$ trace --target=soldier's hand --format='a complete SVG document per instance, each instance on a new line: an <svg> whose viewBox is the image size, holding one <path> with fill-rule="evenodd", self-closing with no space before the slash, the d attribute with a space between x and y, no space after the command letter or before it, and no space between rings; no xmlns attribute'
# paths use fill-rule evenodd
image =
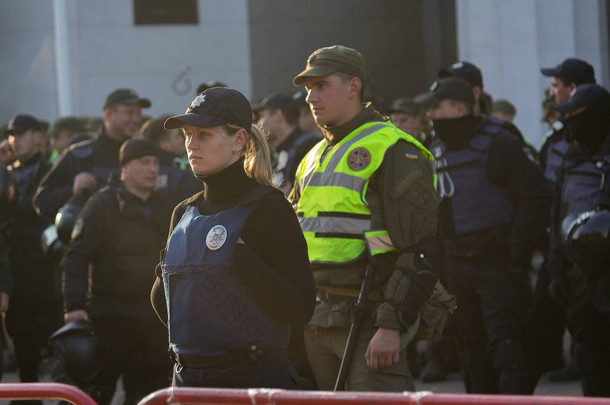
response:
<svg viewBox="0 0 610 405"><path fill-rule="evenodd" d="M7 311L9 307L9 294L5 292L0 292L0 312L7 312Z"/></svg>
<svg viewBox="0 0 610 405"><path fill-rule="evenodd" d="M65 313L64 318L65 323L67 324L73 321L79 320L80 319L84 319L88 320L88 316L86 311L81 309L77 310L75 310Z"/></svg>
<svg viewBox="0 0 610 405"><path fill-rule="evenodd" d="M97 182L93 175L87 172L81 172L75 176L73 184L73 194L78 195L84 196L87 191L93 191L97 186Z"/></svg>
<svg viewBox="0 0 610 405"><path fill-rule="evenodd" d="M400 345L400 335L398 330L388 328L380 327L378 329L369 343L365 356L368 367L375 371L381 370L394 364L398 363L399 359Z"/></svg>

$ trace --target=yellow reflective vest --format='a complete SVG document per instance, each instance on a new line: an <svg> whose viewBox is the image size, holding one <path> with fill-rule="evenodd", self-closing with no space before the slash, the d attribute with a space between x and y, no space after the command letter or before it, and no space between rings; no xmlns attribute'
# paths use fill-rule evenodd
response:
<svg viewBox="0 0 610 405"><path fill-rule="evenodd" d="M300 194L297 206L297 215L307 243L310 263L343 264L355 261L367 253L374 255L394 250L393 244L386 229L371 229L371 213L365 196L371 177L382 164L386 151L398 141L403 140L417 147L426 159L433 160L432 154L414 138L387 122L369 122L356 129L335 145L322 157L328 145L324 140L315 145L300 163L296 175L296 185Z"/></svg>

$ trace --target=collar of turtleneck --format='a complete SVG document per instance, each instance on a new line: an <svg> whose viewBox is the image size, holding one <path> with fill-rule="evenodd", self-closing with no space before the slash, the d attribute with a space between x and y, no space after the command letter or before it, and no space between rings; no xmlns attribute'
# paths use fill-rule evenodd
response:
<svg viewBox="0 0 610 405"><path fill-rule="evenodd" d="M379 113L374 110L373 106L369 103L354 117L346 123L333 127L324 126L323 129L327 141L330 145L334 145L341 141L346 136L365 123L375 121L386 121Z"/></svg>
<svg viewBox="0 0 610 405"><path fill-rule="evenodd" d="M257 183L246 174L244 170L244 157L217 173L210 175L202 175L196 174L196 177L205 184L204 199L211 203L217 204L227 201L237 200L247 194Z"/></svg>

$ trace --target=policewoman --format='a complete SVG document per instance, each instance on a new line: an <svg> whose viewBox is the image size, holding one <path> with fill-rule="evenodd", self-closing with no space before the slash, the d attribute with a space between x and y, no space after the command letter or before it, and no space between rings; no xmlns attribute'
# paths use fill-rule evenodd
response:
<svg viewBox="0 0 610 405"><path fill-rule="evenodd" d="M204 190L176 206L170 225L170 233L151 296L152 303L160 318L168 327L171 353L175 361L174 386L295 388L297 375L287 356L291 325L302 326L310 320L315 303L315 289L307 254L307 246L292 208L281 192L272 186L269 148L259 128L252 124L252 111L248 100L234 89L216 87L208 89L196 96L184 114L168 118L165 124L166 129L182 128L189 161L194 174L204 183Z"/></svg>

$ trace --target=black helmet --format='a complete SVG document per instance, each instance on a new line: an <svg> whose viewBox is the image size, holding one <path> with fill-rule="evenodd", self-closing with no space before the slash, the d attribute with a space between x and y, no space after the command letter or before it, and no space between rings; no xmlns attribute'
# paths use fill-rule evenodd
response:
<svg viewBox="0 0 610 405"><path fill-rule="evenodd" d="M60 360L68 376L77 384L84 384L88 383L95 377L102 367L103 361L103 355L98 335L97 329L89 320L81 319L69 323L63 326L53 333L49 338L49 342L53 350L53 354Z"/></svg>
<svg viewBox="0 0 610 405"><path fill-rule="evenodd" d="M582 213L571 223L567 232L566 243L566 249L568 258L582 270L589 272L597 270L610 268L610 206L600 206L594 210Z"/></svg>
<svg viewBox="0 0 610 405"><path fill-rule="evenodd" d="M65 205L60 208L55 218L55 222L58 238L65 246L69 245L73 229L79 214L82 209L86 199L85 197L74 195L67 201Z"/></svg>

